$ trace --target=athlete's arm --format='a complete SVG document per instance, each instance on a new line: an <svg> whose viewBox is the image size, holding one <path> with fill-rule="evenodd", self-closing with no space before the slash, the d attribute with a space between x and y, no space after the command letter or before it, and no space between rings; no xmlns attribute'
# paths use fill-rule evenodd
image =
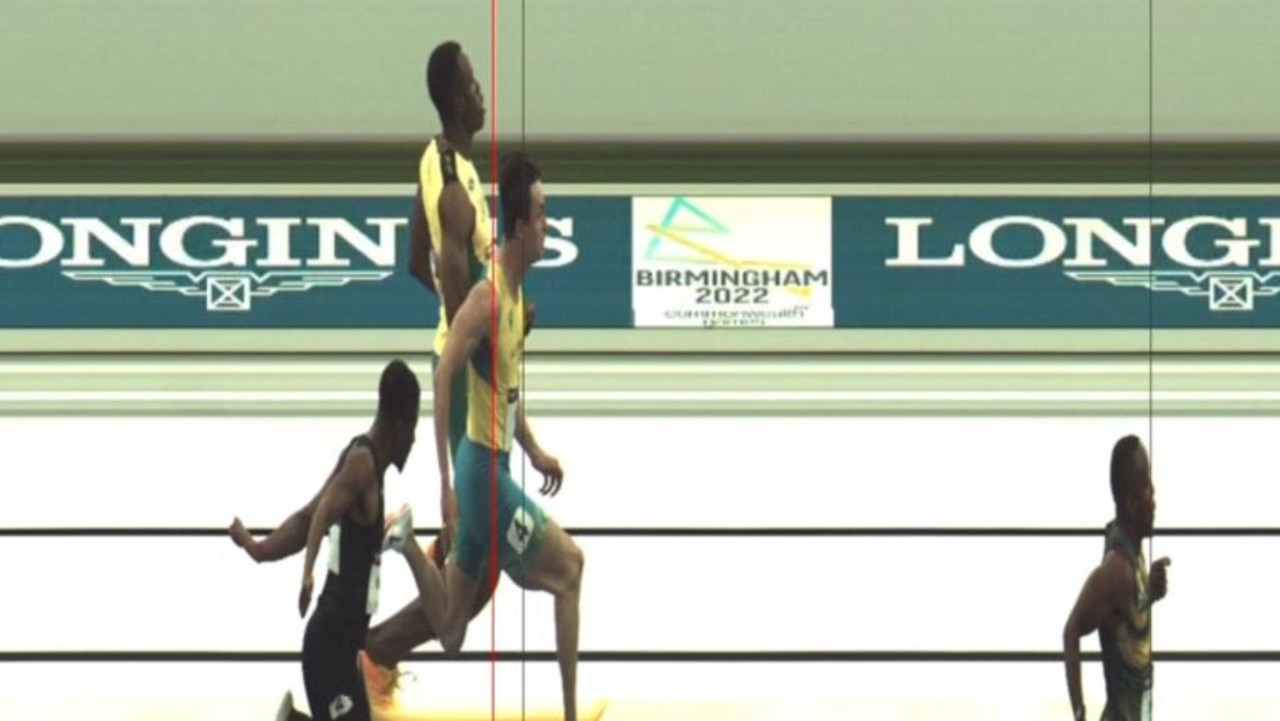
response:
<svg viewBox="0 0 1280 721"><path fill-rule="evenodd" d="M462 372L468 359L473 355L480 342L488 336L491 295L494 289L489 281L483 279L474 286L451 323L447 340L439 361L434 380L433 406L437 456L443 492L449 489L449 421L451 410L451 388L456 376Z"/></svg>
<svg viewBox="0 0 1280 721"><path fill-rule="evenodd" d="M255 542L252 548L247 549L251 557L259 563L280 561L304 550L311 521L318 503L319 495L309 503L293 513L265 538Z"/></svg>
<svg viewBox="0 0 1280 721"><path fill-rule="evenodd" d="M431 247L430 230L425 214L421 183L417 188L412 210L410 214L410 272L431 292L438 295L432 275L430 264Z"/></svg>
<svg viewBox="0 0 1280 721"><path fill-rule="evenodd" d="M1086 580L1064 627L1063 639L1068 690L1071 706L1079 718L1084 709L1081 679L1080 639L1096 630L1110 617L1123 609L1124 600L1132 593L1132 579L1127 572L1123 558L1117 552L1110 552Z"/></svg>
<svg viewBox="0 0 1280 721"><path fill-rule="evenodd" d="M462 372L467 359L471 357L480 342L488 333L489 301L493 286L487 281L480 281L474 286L451 323L450 330L434 379L433 396L435 436L441 486L442 539L444 549L451 545L457 512L456 503L450 479L449 419L451 415L451 388L455 377Z"/></svg>
<svg viewBox="0 0 1280 721"><path fill-rule="evenodd" d="M536 317L536 304L526 301L524 304L524 337L527 338L533 327Z"/></svg>
<svg viewBox="0 0 1280 721"><path fill-rule="evenodd" d="M260 540L254 539L238 516L234 519L229 531L234 542L243 549L257 563L272 562L281 560L304 550L311 519L319 502L323 488L305 506L295 511L264 538Z"/></svg>
<svg viewBox="0 0 1280 721"><path fill-rule="evenodd" d="M310 604L313 568L321 541L328 529L355 505L363 495L374 487L375 471L371 454L366 449L359 448L350 450L342 465L327 482L320 496L308 530L303 572L303 586L299 601L300 614L304 617Z"/></svg>
<svg viewBox="0 0 1280 721"><path fill-rule="evenodd" d="M516 415L516 422L515 437L527 454L533 456L541 453L541 449L532 433L527 420L523 400L518 405Z"/></svg>
<svg viewBox="0 0 1280 721"><path fill-rule="evenodd" d="M446 320L452 332L454 318L467 297L468 269L467 259L468 241L474 231L475 220L474 209L460 182L450 182L444 188L439 201L439 210L442 236L439 263L439 295L445 309Z"/></svg>
<svg viewBox="0 0 1280 721"><path fill-rule="evenodd" d="M1149 579L1151 590L1151 598L1153 604L1163 599L1167 594L1168 585L1167 574L1167 568L1171 563L1170 557L1162 557L1153 563L1149 572Z"/></svg>
<svg viewBox="0 0 1280 721"><path fill-rule="evenodd" d="M526 452L534 469L543 475L544 479L540 492L546 495L556 495L563 481L563 471L558 460L543 450L535 439L529 426L524 410L524 405L521 401L517 406L515 435L521 446Z"/></svg>

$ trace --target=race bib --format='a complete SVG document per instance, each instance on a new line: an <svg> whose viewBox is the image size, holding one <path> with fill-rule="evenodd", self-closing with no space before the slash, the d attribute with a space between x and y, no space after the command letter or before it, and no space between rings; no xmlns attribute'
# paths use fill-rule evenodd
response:
<svg viewBox="0 0 1280 721"><path fill-rule="evenodd" d="M508 403L507 408L506 430L503 442L503 448L512 448L516 426L517 412L519 405L519 389L509 389L507 396Z"/></svg>
<svg viewBox="0 0 1280 721"><path fill-rule="evenodd" d="M380 561L375 561L371 568L367 594L366 613L372 615L376 613L379 604L380 582Z"/></svg>
<svg viewBox="0 0 1280 721"><path fill-rule="evenodd" d="M341 524L335 524L330 527L328 536L329 554L328 567L329 571L335 575L339 575L340 571Z"/></svg>
<svg viewBox="0 0 1280 721"><path fill-rule="evenodd" d="M522 506L516 508L513 519L508 529L506 536L508 542L518 555L523 555L528 545L533 529L533 520Z"/></svg>

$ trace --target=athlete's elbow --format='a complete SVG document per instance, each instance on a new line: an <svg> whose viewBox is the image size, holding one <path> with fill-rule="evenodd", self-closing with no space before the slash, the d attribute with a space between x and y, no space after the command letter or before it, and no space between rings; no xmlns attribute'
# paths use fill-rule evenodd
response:
<svg viewBox="0 0 1280 721"><path fill-rule="evenodd" d="M438 408L442 403L448 402L449 397L449 389L451 384L452 366L443 359L436 371L432 382L434 393L434 402Z"/></svg>
<svg viewBox="0 0 1280 721"><path fill-rule="evenodd" d="M1067 620L1064 625L1062 633L1063 650L1069 654L1079 649L1079 642L1081 635L1080 628L1073 613Z"/></svg>
<svg viewBox="0 0 1280 721"><path fill-rule="evenodd" d="M422 263L410 261L410 274L421 284L429 290L434 292L434 284L426 267Z"/></svg>

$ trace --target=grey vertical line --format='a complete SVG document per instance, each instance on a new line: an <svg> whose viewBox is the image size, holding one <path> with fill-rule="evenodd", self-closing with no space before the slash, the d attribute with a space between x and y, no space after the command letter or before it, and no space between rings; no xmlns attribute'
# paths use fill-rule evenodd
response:
<svg viewBox="0 0 1280 721"><path fill-rule="evenodd" d="M1155 171L1154 142L1154 0L1148 0L1148 183L1149 187L1148 210L1148 217L1154 219L1154 175ZM1156 293L1154 283L1154 267L1156 256L1153 246L1149 266L1149 313L1148 390L1149 396L1148 427L1149 462L1153 477L1155 468L1154 405L1154 300ZM1146 560L1148 564L1155 558L1154 543L1154 524L1149 542L1149 555ZM1151 703L1154 711L1154 669L1152 675ZM1154 643L1154 613L1150 619L1152 639ZM1154 241L1154 224L1151 224L1152 236Z"/></svg>

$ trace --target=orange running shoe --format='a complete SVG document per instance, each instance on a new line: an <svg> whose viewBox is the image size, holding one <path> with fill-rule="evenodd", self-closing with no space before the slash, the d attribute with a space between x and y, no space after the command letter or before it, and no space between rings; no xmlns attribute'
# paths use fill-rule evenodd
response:
<svg viewBox="0 0 1280 721"><path fill-rule="evenodd" d="M393 709L396 704L395 692L399 687L399 679L404 674L396 668L387 668L380 665L371 659L363 649L358 654L371 707L379 711L387 711Z"/></svg>

